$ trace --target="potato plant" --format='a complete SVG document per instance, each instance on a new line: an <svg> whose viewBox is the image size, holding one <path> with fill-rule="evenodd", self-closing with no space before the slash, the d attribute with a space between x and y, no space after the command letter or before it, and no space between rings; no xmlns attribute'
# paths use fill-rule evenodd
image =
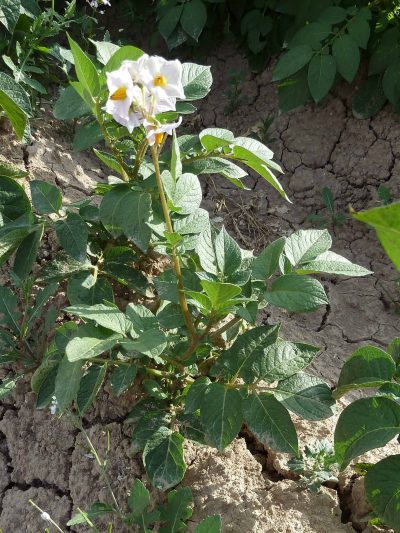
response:
<svg viewBox="0 0 400 533"><path fill-rule="evenodd" d="M241 248L225 228L215 228L201 204L203 195L198 175L214 173L244 189L244 178L249 167L270 183L284 198L288 199L275 174L282 171L268 148L252 138L236 137L228 130L212 128L197 134L179 136L175 133L184 115L195 109L191 102L208 95L212 81L208 67L150 56L131 46L121 47L102 43L101 53L93 60L70 38L77 78L56 104L59 114L93 116L84 126L87 138L96 126L110 151L95 149L95 153L114 173L96 189L98 197L66 205L57 187L39 180L29 181L32 205L13 171L4 169L1 184L3 226L0 230L1 256L3 262L15 253L14 270L20 279L31 274L42 234L54 232L61 249L56 258L35 272L36 284L59 282L65 287L69 301L62 325L55 330L31 379L40 407L48 406L54 397L59 414L72 406L83 416L107 379L117 396L134 385L141 397L127 417L133 428L132 448L142 453L147 475L154 486L164 491L182 481L186 468L182 446L185 439L213 446L222 453L245 425L266 446L297 456L299 452L297 434L289 412L313 421L331 416L333 402L330 387L319 378L303 371L319 352L319 347L280 337L280 324L260 323L259 312L269 304L294 312L309 312L329 303L322 284L310 275L322 273L362 277L370 272L331 251L332 240L327 230L300 230L271 242L258 256ZM3 323L4 343L14 354L22 326L11 289L3 287L0 311L10 319Z"/></svg>
<svg viewBox="0 0 400 533"><path fill-rule="evenodd" d="M337 388L333 397L338 398L350 391L361 389L376 389L375 395L358 399L350 403L340 415L335 431L335 453L337 462L344 468L354 459L370 450L383 447L392 439L400 435L400 338L395 338L385 350L374 346L364 346L355 351L345 363L341 371ZM382 459L374 465L369 465L365 477L365 485L366 495L375 513L384 524L398 531L400 527L399 497L400 483L400 454L394 454ZM395 203L385 206L371 209L352 215L357 219L374 227L385 250L397 268L400 269L399 241L398 236L400 228L400 203Z"/></svg>

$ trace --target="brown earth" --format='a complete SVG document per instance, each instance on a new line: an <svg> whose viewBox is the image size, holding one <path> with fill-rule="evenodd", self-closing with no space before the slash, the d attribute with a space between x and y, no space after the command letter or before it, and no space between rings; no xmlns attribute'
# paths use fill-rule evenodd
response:
<svg viewBox="0 0 400 533"><path fill-rule="evenodd" d="M259 250L268 242L297 228L311 226L306 217L311 213L323 212L320 190L329 186L337 199L337 208L347 210L348 203L358 210L378 203L377 188L381 183L390 188L394 198L399 198L400 126L399 117L386 108L371 120L357 120L350 114L350 89L341 87L321 106L311 105L287 114L278 114L275 86L271 82L272 67L257 76L249 72L244 58L228 46L223 46L214 57L208 58L215 80L212 92L189 127L193 130L215 126L231 128L237 135L246 133L262 119L273 116L274 120L269 135L276 140L268 142L286 171L281 181L295 205L286 204L261 178L248 178L249 191L238 191L220 177L204 179L205 206L217 222L223 222L245 247ZM189 530L202 518L213 513L222 513L225 532L284 533L338 533L364 530L371 533L379 528L365 528L361 513L367 511L361 481L353 479L350 471L342 476L338 487L313 494L300 489L285 468L285 458L262 449L255 451L248 439L238 438L222 456L214 450L187 445L186 453L189 466L183 483L192 489L196 505ZM3 533L43 532L46 525L27 501L31 498L67 530L65 524L76 506L85 508L98 498L106 498L105 488L97 468L78 431L65 420L58 420L47 411L36 411L28 383L20 382L16 392L5 399L0 407L0 525ZM275 309L264 314L263 321L282 321L283 334L291 340L312 342L324 350L313 366L313 371L333 384L345 358L358 347L370 343L385 347L398 333L399 318L392 301L399 298L394 284L398 275L382 251L373 232L355 221L348 221L334 232L333 250L374 271L374 275L360 279L321 277L330 299L330 306L315 313L296 316ZM74 201L89 193L96 182L106 179L104 170L96 158L87 153L72 153L69 129L49 118L47 123L38 126L31 146L23 147L7 133L0 133L0 156L27 168L33 177L48 180L61 187L67 200ZM101 455L105 453L106 431L110 430L112 451L109 470L117 495L124 501L134 477L145 478L140 459L130 453L129 427L122 422L134 400L131 391L117 398L105 391L84 422ZM223 113L227 103L226 91L231 67L243 71L246 79L241 91L241 104L228 117ZM333 437L334 418L314 425L298 424L302 444L314 439ZM126 531L121 524L115 524L114 531L120 533ZM397 443L391 446L392 453L399 448ZM379 453L375 452L368 457L379 458ZM2 277L7 280L7 272L3 270Z"/></svg>

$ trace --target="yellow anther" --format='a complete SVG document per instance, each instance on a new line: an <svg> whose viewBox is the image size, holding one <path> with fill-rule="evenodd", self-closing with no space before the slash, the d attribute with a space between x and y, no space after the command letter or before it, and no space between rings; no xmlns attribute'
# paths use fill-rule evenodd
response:
<svg viewBox="0 0 400 533"><path fill-rule="evenodd" d="M162 142L164 137L164 133L156 133L155 136L155 144L157 145L161 145Z"/></svg>
<svg viewBox="0 0 400 533"><path fill-rule="evenodd" d="M154 85L160 87L165 87L167 84L167 78L163 75L160 74L160 75L155 76L153 80Z"/></svg>
<svg viewBox="0 0 400 533"><path fill-rule="evenodd" d="M123 100L125 99L127 95L127 90L125 86L118 88L111 96L111 100Z"/></svg>

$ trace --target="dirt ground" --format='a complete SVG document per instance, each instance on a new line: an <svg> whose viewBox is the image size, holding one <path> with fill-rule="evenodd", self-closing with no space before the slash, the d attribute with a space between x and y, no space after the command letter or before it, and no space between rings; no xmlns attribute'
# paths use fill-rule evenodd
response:
<svg viewBox="0 0 400 533"><path fill-rule="evenodd" d="M216 56L208 58L215 80L211 95L203 102L189 128L196 131L211 126L228 127L237 135L246 133L262 119L273 117L268 143L285 169L282 182L294 204L285 203L261 178L248 178L249 191L239 191L221 177L204 179L204 204L216 222L223 222L244 247L259 251L267 242L301 227L309 227L308 214L322 212L321 188L329 186L337 200L337 207L346 211L349 204L356 210L378 204L377 188L382 183L391 190L394 198L400 197L400 117L385 109L371 120L358 120L351 115L351 89L339 87L323 106L310 105L287 114L279 114L275 87L271 82L272 66L258 76L249 72L245 58L225 44ZM207 514L221 513L225 532L278 533L338 533L356 531L380 531L362 523L361 516L366 509L361 482L345 472L337 488L324 488L318 495L302 491L284 468L282 458L266 451L243 436L235 441L222 456L212 449L187 446L186 453L189 466L183 484L193 489L195 509L190 528ZM86 508L93 501L106 498L106 492L92 457L87 453L79 432L62 419L58 420L47 411L34 410L34 396L27 383L20 382L17 391L0 405L0 528L3 533L40 533L47 527L38 514L27 502L30 497L64 527L75 507ZM333 233L333 250L372 270L374 274L366 278L345 279L325 276L321 279L329 295L330 305L317 312L299 316L268 309L263 318L265 322L282 321L282 334L291 340L310 342L321 346L323 351L313 366L315 373L334 383L345 358L358 347L370 343L385 347L399 332L399 316L392 300L400 299L394 283L399 276L387 259L371 230L355 221L349 221ZM54 120L45 125L39 124L32 146L22 147L7 133L0 133L0 153L2 157L26 167L33 177L51 181L61 187L67 200L76 200L89 192L96 182L105 179L105 173L97 159L88 153L73 154L69 130ZM130 454L130 428L122 422L134 400L134 393L129 392L117 399L105 391L85 420L86 426L100 452L104 453L106 430L110 430L112 449L109 470L117 495L124 501L135 476L146 480L140 459ZM245 78L239 106L227 116L224 111L228 102L226 93L232 68L243 71ZM310 426L298 423L303 444L315 438L332 436L334 419ZM125 527L119 524L113 531L124 533ZM64 531L84 531L65 527Z"/></svg>

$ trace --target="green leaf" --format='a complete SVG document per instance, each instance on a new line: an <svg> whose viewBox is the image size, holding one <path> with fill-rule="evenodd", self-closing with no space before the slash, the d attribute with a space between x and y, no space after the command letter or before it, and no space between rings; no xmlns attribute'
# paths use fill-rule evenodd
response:
<svg viewBox="0 0 400 533"><path fill-rule="evenodd" d="M90 39L90 40L96 49L96 56L98 60L101 64L106 65L113 56L120 48L119 46L108 41L97 41Z"/></svg>
<svg viewBox="0 0 400 533"><path fill-rule="evenodd" d="M31 212L31 205L23 187L13 179L9 177L2 177L0 179L0 215L4 222L14 221L26 214Z"/></svg>
<svg viewBox="0 0 400 533"><path fill-rule="evenodd" d="M0 228L0 264L4 263L12 254L19 246L30 233L34 232L38 228L35 225L23 224L22 225L17 222L13 223L10 223Z"/></svg>
<svg viewBox="0 0 400 533"><path fill-rule="evenodd" d="M400 61L395 61L389 65L384 74L382 80L382 87L385 95L393 106L397 107L399 102L400 96Z"/></svg>
<svg viewBox="0 0 400 533"><path fill-rule="evenodd" d="M331 391L327 384L321 379L302 372L299 373L279 382L274 392L276 398L283 403L285 407L297 415L308 420L321 420L329 417L333 415L331 408L335 403L332 397Z"/></svg>
<svg viewBox="0 0 400 533"><path fill-rule="evenodd" d="M165 336L164 332L158 329L148 329L140 334L139 337L134 340L128 340L123 343L125 350L135 352L135 351L148 356L148 357L155 358L159 356L164 350L167 344L166 336Z"/></svg>
<svg viewBox="0 0 400 533"><path fill-rule="evenodd" d="M76 213L69 212L66 218L58 220L55 224L56 233L60 244L65 251L74 259L83 263L86 259L86 253L88 237L88 229L84 220Z"/></svg>
<svg viewBox="0 0 400 533"><path fill-rule="evenodd" d="M39 180L34 180L29 183L31 191L33 205L37 212L41 214L58 213L62 205L62 195L60 190L55 186L45 181Z"/></svg>
<svg viewBox="0 0 400 533"><path fill-rule="evenodd" d="M10 289L6 287L0 286L0 313L2 316L1 320L2 324L7 326L16 333L19 333L20 329L18 322L20 318L21 314L18 310L17 302L17 298Z"/></svg>
<svg viewBox="0 0 400 533"><path fill-rule="evenodd" d="M21 243L18 248L14 259L13 270L16 275L21 279L25 279L31 272L34 264L37 258L37 254L44 230L44 225L40 224L37 229L28 235Z"/></svg>
<svg viewBox="0 0 400 533"><path fill-rule="evenodd" d="M82 304L67 307L65 311L71 314L79 316L79 317L94 321L101 326L112 331L125 335L132 326L130 322L123 312L119 310L117 306L113 306L102 304L88 305Z"/></svg>
<svg viewBox="0 0 400 533"><path fill-rule="evenodd" d="M200 208L188 216L178 219L174 220L174 230L181 235L197 234L202 232L208 226L209 222L209 215L207 211L201 208Z"/></svg>
<svg viewBox="0 0 400 533"><path fill-rule="evenodd" d="M207 9L202 0L189 0L189 2L184 4L183 10L182 14L180 18L180 23L182 27L190 37L197 41L206 23L207 19Z"/></svg>
<svg viewBox="0 0 400 533"><path fill-rule="evenodd" d="M335 430L334 439L336 456L341 464L341 468L345 468L349 464L351 460L370 450L384 446L393 438L400 433L400 405L394 401L385 397L371 397L356 400L346 407L340 415Z"/></svg>
<svg viewBox="0 0 400 533"><path fill-rule="evenodd" d="M398 270L400 270L400 249L398 245L400 234L400 201L389 205L371 209L357 213L351 214L354 218L368 224L374 228L381 243L386 252Z"/></svg>
<svg viewBox="0 0 400 533"><path fill-rule="evenodd" d="M102 328L94 326L90 324L86 324L81 326L74 332L74 336L68 343L66 347L66 354L69 361L73 362L85 359L89 359L102 354L102 353L112 349L123 337L121 334L111 332Z"/></svg>
<svg viewBox="0 0 400 533"><path fill-rule="evenodd" d="M128 502L129 506L132 511L133 515L136 519L140 517L149 506L150 504L150 493L145 487L140 479L135 479L133 486L131 490L128 498Z"/></svg>
<svg viewBox="0 0 400 533"><path fill-rule="evenodd" d="M363 119L372 117L374 115L382 108L386 101L386 97L383 91L382 84L382 77L378 75L368 77L364 82L361 87L355 95L353 99L352 106L353 113L356 118L361 118Z"/></svg>
<svg viewBox="0 0 400 533"><path fill-rule="evenodd" d="M312 261L331 247L332 243L332 239L327 230L299 230L287 237L284 249L285 255L293 266Z"/></svg>
<svg viewBox="0 0 400 533"><path fill-rule="evenodd" d="M180 151L179 145L176 134L176 130L174 128L172 136L171 164L171 173L172 179L176 182L178 178L182 175L182 167Z"/></svg>
<svg viewBox="0 0 400 533"><path fill-rule="evenodd" d="M216 255L214 245L216 233L209 223L200 235L195 248L197 254L198 254L201 266L206 272L216 275L218 274Z"/></svg>
<svg viewBox="0 0 400 533"><path fill-rule="evenodd" d="M55 258L47 263L40 271L38 276L37 281L43 282L58 281L66 279L74 274L81 272L86 272L93 269L91 264L88 260L85 263L79 262L66 255L63 251L57 254Z"/></svg>
<svg viewBox="0 0 400 533"><path fill-rule="evenodd" d="M76 400L80 415L82 415L93 403L104 381L107 369L107 365L91 365L88 371L81 380Z"/></svg>
<svg viewBox="0 0 400 533"><path fill-rule="evenodd" d="M154 409L151 405L149 410L146 411L137 422L135 425L132 437L132 449L134 453L142 451L145 448L146 444L152 436L157 431L162 427L166 427L171 421L171 415L163 411L159 410L159 407Z"/></svg>
<svg viewBox="0 0 400 533"><path fill-rule="evenodd" d="M318 272L356 277L372 274L372 272L361 266L355 264L343 257L331 251L327 251L319 255L313 260L309 262L302 263L301 267L296 269L296 272L302 274L316 273Z"/></svg>
<svg viewBox="0 0 400 533"><path fill-rule="evenodd" d="M347 26L347 30L351 38L356 42L359 47L366 49L367 47L370 35L370 26L363 14L359 13L348 22Z"/></svg>
<svg viewBox="0 0 400 533"><path fill-rule="evenodd" d="M35 305L28 310L28 317L25 325L28 332L34 320L38 317L43 306L47 304L58 288L58 283L51 283L38 291L35 301Z"/></svg>
<svg viewBox="0 0 400 533"><path fill-rule="evenodd" d="M106 73L107 72L111 72L118 69L121 65L123 61L128 60L136 61L138 59L142 56L144 52L138 48L133 46L127 45L129 46L124 46L120 48L116 51L108 61L104 69Z"/></svg>
<svg viewBox="0 0 400 533"><path fill-rule="evenodd" d="M242 261L240 248L236 241L227 233L224 227L223 227L214 242L216 259L219 271L225 275L223 276L228 276L238 270Z"/></svg>
<svg viewBox="0 0 400 533"><path fill-rule="evenodd" d="M271 304L277 307L282 307L286 309L290 312L304 312L313 311L322 305L326 305L329 303L323 287L319 281L309 277L292 274L288 274L280 277L273 282L270 290L264 294L265 299Z"/></svg>
<svg viewBox="0 0 400 533"><path fill-rule="evenodd" d="M110 284L107 280L86 272L80 272L80 273L73 275L68 282L67 293L68 299L71 305L76 305L83 304L92 305L102 303L105 301L113 302L114 298L112 286Z"/></svg>
<svg viewBox="0 0 400 533"><path fill-rule="evenodd" d="M230 444L237 435L241 428L243 420L242 413L242 400L238 391L234 389L225 388L222 384L215 382L210 384L206 391L201 407L200 415L202 425L205 431L207 440L209 444L215 447L221 452Z"/></svg>
<svg viewBox="0 0 400 533"><path fill-rule="evenodd" d="M237 286L232 284L203 280L201 284L203 288L210 300L213 308L217 310L231 304L230 300L231 300L237 296L241 293L241 289Z"/></svg>
<svg viewBox="0 0 400 533"><path fill-rule="evenodd" d="M150 228L147 224L150 218L151 212L151 197L149 193L141 192L133 190L127 185L117 185L112 188L104 197L100 206L100 219L110 233L116 237L123 233L128 239L133 241L142 251L146 252L149 244L152 232Z"/></svg>
<svg viewBox="0 0 400 533"><path fill-rule="evenodd" d="M259 394L253 394L244 400L243 405L243 410L246 423L250 430L263 445L278 451L297 455L299 452L297 435L295 427L288 412L283 405L270 394L264 393Z"/></svg>
<svg viewBox="0 0 400 533"><path fill-rule="evenodd" d="M238 375L245 378L246 382L251 382L254 378L253 366L263 357L268 347L277 340L279 331L279 326L259 326L245 332L237 338L233 345L227 350L223 351L212 368L213 375L222 375L225 379L229 380Z"/></svg>
<svg viewBox="0 0 400 533"><path fill-rule="evenodd" d="M199 134L199 138L202 145L205 149L209 151L213 151L221 147L229 146L233 144L235 140L234 136L232 132L228 130L219 128L209 128L204 130Z"/></svg>
<svg viewBox="0 0 400 533"><path fill-rule="evenodd" d="M253 262L252 267L252 278L258 280L267 280L275 273L278 267L280 258L285 245L286 239L285 237L281 237L268 245Z"/></svg>
<svg viewBox="0 0 400 533"><path fill-rule="evenodd" d="M84 91L88 93L90 101L94 104L94 98L98 95L100 88L99 77L96 68L92 62L75 41L68 35L68 39L74 59L74 64L78 80L82 84Z"/></svg>
<svg viewBox="0 0 400 533"><path fill-rule="evenodd" d="M103 163L116 172L122 175L124 175L124 170L121 165L118 161L112 154L95 149L93 149L93 150L95 154Z"/></svg>
<svg viewBox="0 0 400 533"><path fill-rule="evenodd" d="M173 205L173 208L180 214L191 214L197 211L200 206L202 199L202 191L199 179L194 174L184 173L175 181L172 176L168 171L163 171L162 176L166 192Z"/></svg>
<svg viewBox="0 0 400 533"><path fill-rule="evenodd" d="M210 91L212 83L212 77L210 67L199 65L192 63L183 63L182 81L185 97L185 99L190 101L204 98Z"/></svg>
<svg viewBox="0 0 400 533"><path fill-rule="evenodd" d="M206 389L207 389L211 382L207 376L201 376L194 381L190 386L187 394L185 400L185 413L193 413L200 409Z"/></svg>
<svg viewBox="0 0 400 533"><path fill-rule="evenodd" d="M255 378L264 380L269 383L287 378L295 374L309 365L320 350L317 346L280 340L274 342L266 346L260 355L245 365L241 374L246 382L252 382Z"/></svg>
<svg viewBox="0 0 400 533"><path fill-rule="evenodd" d="M392 380L396 369L396 366L391 356L381 349L371 346L366 346L358 349L345 361L340 374L337 388L334 394L335 398L338 398L350 390L364 388L378 387L384 383Z"/></svg>
<svg viewBox="0 0 400 533"><path fill-rule="evenodd" d="M24 178L28 176L29 174L28 172L16 166L0 160L0 178L3 177L14 178L12 179Z"/></svg>
<svg viewBox="0 0 400 533"><path fill-rule="evenodd" d="M57 402L58 409L62 412L74 401L78 392L82 376L82 362L78 360L71 361L64 355L59 365L57 375L55 382L55 395Z"/></svg>
<svg viewBox="0 0 400 533"><path fill-rule="evenodd" d="M8 30L12 35L16 26L20 15L21 5L21 0L2 0L0 7L0 23L4 25L7 30Z"/></svg>
<svg viewBox="0 0 400 533"><path fill-rule="evenodd" d="M237 137L233 148L233 152L236 157L259 174L278 191L280 195L288 201L290 201L281 185L271 170L271 168L282 173L282 169L277 164L272 161L273 154L271 150L255 139L243 137Z"/></svg>
<svg viewBox="0 0 400 533"><path fill-rule="evenodd" d="M400 454L396 454L383 459L376 464L369 468L365 477L365 490L367 498L375 514L380 518L384 525L399 531L400 525L399 498L400 496Z"/></svg>
<svg viewBox="0 0 400 533"><path fill-rule="evenodd" d="M353 81L358 69L360 62L360 54L358 46L354 40L348 34L344 34L335 40L332 46L332 54L335 59L338 71L346 81L350 83Z"/></svg>
<svg viewBox="0 0 400 533"><path fill-rule="evenodd" d="M196 533L221 533L222 527L222 521L220 515L213 515L209 516L200 522L196 527L194 531Z"/></svg>
<svg viewBox="0 0 400 533"><path fill-rule="evenodd" d="M76 514L67 522L66 526L73 526L81 524L88 524L87 518L88 520L93 521L98 518L103 517L108 514L112 514L116 511L109 503L95 502L87 512L83 512L82 510L77 514Z"/></svg>
<svg viewBox="0 0 400 533"><path fill-rule="evenodd" d="M1 380L0 385L0 399L4 398L5 397L13 391L16 387L18 382L23 376L24 375L14 375L11 377L5 378Z"/></svg>
<svg viewBox="0 0 400 533"><path fill-rule="evenodd" d="M160 20L158 25L158 29L163 38L168 44L168 40L177 26L179 22L183 9L183 5L177 5L175 6L169 6L164 15Z"/></svg>
<svg viewBox="0 0 400 533"><path fill-rule="evenodd" d="M118 396L127 390L133 383L135 379L137 372L137 366L130 364L132 365L125 365L117 366L112 373L111 378L111 385L113 393Z"/></svg>
<svg viewBox="0 0 400 533"><path fill-rule="evenodd" d="M190 505L193 501L192 493L188 487L182 487L177 490L170 491L168 494L168 501L162 508L160 516L160 521L166 523L160 528L159 533L178 533L186 530L186 525L185 521L191 517L193 512L191 505Z"/></svg>
<svg viewBox="0 0 400 533"><path fill-rule="evenodd" d="M387 353L389 353L392 357L396 364L397 365L399 365L400 361L400 338L396 336L389 344L387 348Z"/></svg>
<svg viewBox="0 0 400 533"><path fill-rule="evenodd" d="M151 438L146 445L143 454L143 460L147 474L153 486L164 491L172 487L181 481L186 470L183 453L183 444L184 438L178 433L165 428L160 428Z"/></svg>
<svg viewBox="0 0 400 533"><path fill-rule="evenodd" d="M307 67L303 67L299 72L278 84L279 110L283 112L287 112L298 107L303 105L312 98L311 97L308 85L308 71Z"/></svg>
<svg viewBox="0 0 400 533"><path fill-rule="evenodd" d="M319 20L331 24L337 24L343 21L347 18L347 11L345 8L338 6L330 6L323 11L319 16Z"/></svg>
<svg viewBox="0 0 400 533"><path fill-rule="evenodd" d="M148 330L158 328L159 325L158 320L158 315L156 318L154 315L148 308L142 305L138 305L131 303L129 303L126 308L126 314L131 322L136 333L139 334Z"/></svg>
<svg viewBox="0 0 400 533"><path fill-rule="evenodd" d="M29 97L22 87L13 78L2 72L0 72L0 109L2 108L10 121L18 138L22 139L26 131L28 124L28 119L31 112L31 107Z"/></svg>
<svg viewBox="0 0 400 533"><path fill-rule="evenodd" d="M315 102L320 102L327 94L331 88L334 82L336 73L336 61L331 55L317 54L310 61L308 72L308 81L310 92Z"/></svg>
<svg viewBox="0 0 400 533"><path fill-rule="evenodd" d="M313 55L313 51L310 45L306 44L302 44L292 48L280 59L273 72L273 81L278 81L288 77L296 73L309 62Z"/></svg>
<svg viewBox="0 0 400 533"><path fill-rule="evenodd" d="M121 284L127 286L142 295L146 296L148 291L148 283L147 278L143 275L139 269L134 266L134 259L131 254L118 254L120 255L113 256L106 260L104 267L104 274L116 280Z"/></svg>
<svg viewBox="0 0 400 533"><path fill-rule="evenodd" d="M53 114L56 119L61 120L74 120L90 113L90 109L86 103L78 93L71 85L62 89L60 95L53 108Z"/></svg>
<svg viewBox="0 0 400 533"><path fill-rule="evenodd" d="M315 49L321 48L321 42L325 39L332 33L331 24L329 21L316 21L302 26L295 34L292 38L289 43L289 48L293 49L294 48L303 45L308 45Z"/></svg>
<svg viewBox="0 0 400 533"><path fill-rule="evenodd" d="M87 122L78 126L75 130L75 133L73 141L73 151L81 151L86 150L91 147L103 140L103 134L97 121L93 121L91 122Z"/></svg>

